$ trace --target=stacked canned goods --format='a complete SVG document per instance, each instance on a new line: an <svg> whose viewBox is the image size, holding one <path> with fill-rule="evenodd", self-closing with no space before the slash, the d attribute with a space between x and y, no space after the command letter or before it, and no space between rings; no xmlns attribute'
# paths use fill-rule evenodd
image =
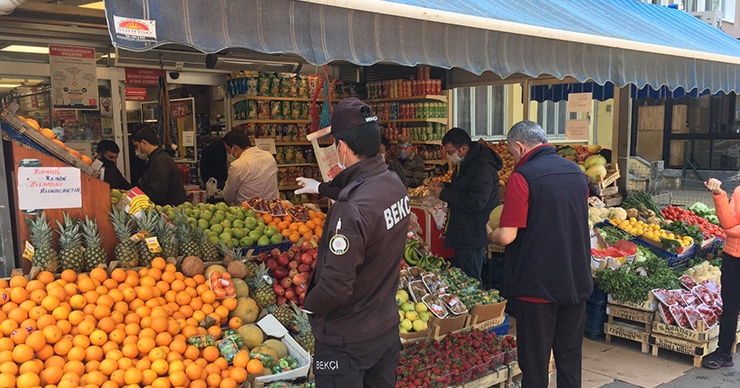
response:
<svg viewBox="0 0 740 388"><path fill-rule="evenodd" d="M422 119L435 118L447 118L447 103L435 102L401 103L391 102L389 103L375 103L369 104L377 116L382 120Z"/></svg>
<svg viewBox="0 0 740 388"><path fill-rule="evenodd" d="M387 125L382 128L383 134L392 141L397 141L401 136L410 137L412 141L436 141L441 140L445 133L444 126L438 123L430 123L424 126L401 126Z"/></svg>
<svg viewBox="0 0 740 388"><path fill-rule="evenodd" d="M409 97L431 95L442 95L442 84L441 80L432 80L430 79L409 81L400 79L387 81L369 82L367 84L368 99L408 98Z"/></svg>

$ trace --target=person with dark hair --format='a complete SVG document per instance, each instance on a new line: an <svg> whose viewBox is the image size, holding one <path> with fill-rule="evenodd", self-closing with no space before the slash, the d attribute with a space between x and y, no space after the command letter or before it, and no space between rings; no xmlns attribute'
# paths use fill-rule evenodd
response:
<svg viewBox="0 0 740 388"><path fill-rule="evenodd" d="M384 161L388 166L388 170L395 172L404 184L408 187L406 175L402 166L402 165L393 159L388 159L386 155L389 150L390 152L391 145L390 141L386 136L382 136L381 140L380 153Z"/></svg>
<svg viewBox="0 0 740 388"><path fill-rule="evenodd" d="M132 186L121 173L116 164L119 156L120 150L119 146L114 141L108 140L101 140L96 147L97 159L101 161L103 165L103 169L101 171L101 179L109 184L111 189L130 190Z"/></svg>
<svg viewBox="0 0 740 388"><path fill-rule="evenodd" d="M404 137L399 138L398 145L398 160L404 172L405 177L404 182L407 187L414 188L421 186L424 182L425 176L423 159L414 150L413 145L409 137Z"/></svg>
<svg viewBox="0 0 740 388"><path fill-rule="evenodd" d="M246 201L255 197L270 200L279 198L277 179L278 169L276 160L272 154L257 147L252 146L249 136L242 130L231 130L223 139L224 148L226 152L227 161L229 165L227 179L223 189L224 199L228 204L237 206Z"/></svg>
<svg viewBox="0 0 740 388"><path fill-rule="evenodd" d="M381 138L377 120L369 106L354 97L339 103L332 114L331 133L334 137L339 166L342 170L332 181L333 186L341 188L336 203L328 211L321 238L315 272L309 283L304 302L316 341L313 368L317 387L395 387L398 362L401 348L397 308L395 297L399 280L399 258L403 254L410 215L410 206L407 190L395 173L390 171L379 154Z"/></svg>
<svg viewBox="0 0 740 388"><path fill-rule="evenodd" d="M172 157L159 146L159 140L155 132L146 124L137 125L137 130L132 137L135 153L138 158L146 161L147 168L138 183L138 187L157 205L168 205L177 206L187 201L187 196L183 184L180 171Z"/></svg>
<svg viewBox="0 0 740 388"><path fill-rule="evenodd" d="M202 150L200 162L201 181L206 182L212 177L216 179L218 188L223 189L228 176L228 169L227 154L223 140L219 137L206 145Z"/></svg>
<svg viewBox="0 0 740 388"><path fill-rule="evenodd" d="M586 312L586 301L591 296L593 286L590 264L590 237L588 223L588 187L587 178L577 165L559 156L551 145L547 144L547 135L536 122L522 121L513 126L507 136L507 145L516 163L515 168L508 181L504 205L499 226L493 231L486 225L491 242L505 247L502 294L508 299L515 299L519 356L519 364L523 373L522 388L548 387L548 369L551 351L554 355L557 371L557 388L581 388L582 372L582 346Z"/></svg>
<svg viewBox="0 0 740 388"><path fill-rule="evenodd" d="M453 128L443 136L442 144L449 158L456 165L450 184L430 186L430 190L441 200L448 204L448 216L446 228L445 247L454 248L456 265L469 276L481 281L481 273L489 242L484 232L490 212L499 204L499 181L498 172L503 166L503 161L497 153L477 142L473 142L467 132L460 128Z"/></svg>

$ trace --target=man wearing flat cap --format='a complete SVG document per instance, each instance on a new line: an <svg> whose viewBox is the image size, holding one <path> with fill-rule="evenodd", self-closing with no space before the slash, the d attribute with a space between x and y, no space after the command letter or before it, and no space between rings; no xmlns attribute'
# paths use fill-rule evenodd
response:
<svg viewBox="0 0 740 388"><path fill-rule="evenodd" d="M396 372L401 346L399 338L399 319L395 297L399 280L399 261L404 249L410 213L410 206L406 188L394 172L389 171L379 152L381 136L376 117L369 106L354 97L341 102L333 111L331 133L334 138L341 172L332 180L332 187L339 187L336 202L328 212L320 242L316 270L309 283L304 303L316 340L313 366L317 387L396 387Z"/></svg>

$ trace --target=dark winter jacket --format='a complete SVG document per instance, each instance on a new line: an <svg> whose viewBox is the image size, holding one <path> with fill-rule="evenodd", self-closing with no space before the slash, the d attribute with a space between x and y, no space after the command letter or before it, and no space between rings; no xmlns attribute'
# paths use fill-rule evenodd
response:
<svg viewBox="0 0 740 388"><path fill-rule="evenodd" d="M409 158L405 159L398 158L398 162L402 167L405 177L404 182L407 187L411 188L415 188L422 185L424 182L425 176L423 159L419 155L414 153Z"/></svg>
<svg viewBox="0 0 740 388"><path fill-rule="evenodd" d="M121 173L116 164L116 163L104 158L98 158L103 164L104 169L103 176L103 180L110 185L110 189L129 190L133 187L132 186Z"/></svg>
<svg viewBox="0 0 740 388"><path fill-rule="evenodd" d="M318 256L315 271L309 283L303 307L312 312L309 318L316 340L331 345L339 346L371 340L396 327L399 323L395 297L399 280L399 267L405 244L411 209L407 191L395 174L388 169L379 155L361 161L338 174L331 184L342 187L336 203L328 211L318 249Z"/></svg>
<svg viewBox="0 0 740 388"><path fill-rule="evenodd" d="M200 164L201 179L205 184L211 176L218 181L218 188L223 189L228 176L228 168L226 151L222 140L218 140L210 144L204 148L201 155Z"/></svg>
<svg viewBox="0 0 740 388"><path fill-rule="evenodd" d="M503 166L502 159L492 150L476 142L472 142L468 153L462 163L456 167L451 182L440 192L440 199L448 204L448 222L446 231L445 246L452 248L466 248L471 249L485 247L490 244L486 232L485 226L488 221L490 212L499 204L499 181L498 172Z"/></svg>
<svg viewBox="0 0 740 388"><path fill-rule="evenodd" d="M186 193L182 182L181 173L173 159L161 148L158 148L150 154L147 161L147 169L139 182L138 186L150 199L154 204L163 206L168 205L177 206L187 201Z"/></svg>

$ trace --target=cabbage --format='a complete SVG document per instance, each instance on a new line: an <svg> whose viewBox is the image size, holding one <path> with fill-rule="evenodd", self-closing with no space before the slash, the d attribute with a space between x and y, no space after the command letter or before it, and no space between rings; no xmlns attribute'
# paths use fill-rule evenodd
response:
<svg viewBox="0 0 740 388"><path fill-rule="evenodd" d="M601 155L592 155L586 159L584 163L585 167L587 170L596 165L605 166L606 166L607 162L605 158Z"/></svg>
<svg viewBox="0 0 740 388"><path fill-rule="evenodd" d="M598 182L604 178L606 177L607 173L606 168L602 165L594 165L586 170L585 175L587 175L594 182Z"/></svg>

